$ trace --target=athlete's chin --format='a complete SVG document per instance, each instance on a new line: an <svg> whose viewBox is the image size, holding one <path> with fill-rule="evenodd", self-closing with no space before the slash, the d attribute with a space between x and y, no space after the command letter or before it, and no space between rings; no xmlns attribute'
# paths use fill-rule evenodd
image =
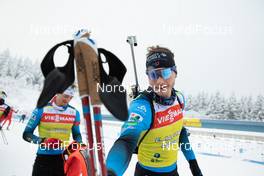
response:
<svg viewBox="0 0 264 176"><path fill-rule="evenodd" d="M167 98L171 96L171 90L165 89L161 89L158 91L156 91L156 94L162 97Z"/></svg>
<svg viewBox="0 0 264 176"><path fill-rule="evenodd" d="M63 102L61 106L66 106L68 103L69 102Z"/></svg>

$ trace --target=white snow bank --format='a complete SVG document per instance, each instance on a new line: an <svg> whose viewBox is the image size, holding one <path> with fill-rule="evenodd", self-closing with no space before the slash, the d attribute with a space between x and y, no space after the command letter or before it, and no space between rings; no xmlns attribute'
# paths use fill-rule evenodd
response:
<svg viewBox="0 0 264 176"><path fill-rule="evenodd" d="M207 136L191 135L190 139L193 145L200 146L195 148L197 154L196 155L204 175L211 176L232 176L236 175L243 176L262 176L263 174L264 165L261 164L243 161L245 159L249 156L249 160L260 160L263 164L264 158L257 158L258 152L264 151L263 143L256 141L252 141L248 144L247 141L232 139L217 138L215 139ZM14 122L10 131L4 130L5 133L8 139L9 145L4 145L0 136L0 154L1 158L0 173L1 176L27 176L31 175L33 162L35 158L36 146L23 141L22 134L25 124ZM120 130L120 123L116 122L107 123L106 121L103 128L105 144L105 150L107 154L114 141L118 137ZM185 160L182 154L180 154L178 163L180 175L191 176L188 164ZM136 162L136 156L133 157L129 167L124 175L127 176L132 176L133 174ZM227 153L222 146L229 146L239 150ZM239 152L241 147L248 152L245 156L244 152ZM82 133L85 134L83 130L85 126L82 126ZM223 157L226 155L232 157ZM82 138L86 138L84 134ZM207 155L211 153L215 155Z"/></svg>

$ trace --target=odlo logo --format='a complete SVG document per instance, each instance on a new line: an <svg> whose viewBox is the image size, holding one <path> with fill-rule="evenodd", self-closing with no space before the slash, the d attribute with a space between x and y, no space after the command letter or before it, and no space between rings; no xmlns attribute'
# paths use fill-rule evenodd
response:
<svg viewBox="0 0 264 176"><path fill-rule="evenodd" d="M162 156L158 153L156 153L152 156L155 157L151 159L151 162L160 162L162 161L158 159Z"/></svg>

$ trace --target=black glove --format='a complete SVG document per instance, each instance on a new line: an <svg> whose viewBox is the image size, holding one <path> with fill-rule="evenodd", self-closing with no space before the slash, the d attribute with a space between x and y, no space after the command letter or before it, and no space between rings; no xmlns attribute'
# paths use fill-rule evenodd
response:
<svg viewBox="0 0 264 176"><path fill-rule="evenodd" d="M190 160L189 163L190 168L193 176L203 176L203 175L199 167L196 159L192 160Z"/></svg>
<svg viewBox="0 0 264 176"><path fill-rule="evenodd" d="M107 176L117 176L112 170L108 170L107 172Z"/></svg>

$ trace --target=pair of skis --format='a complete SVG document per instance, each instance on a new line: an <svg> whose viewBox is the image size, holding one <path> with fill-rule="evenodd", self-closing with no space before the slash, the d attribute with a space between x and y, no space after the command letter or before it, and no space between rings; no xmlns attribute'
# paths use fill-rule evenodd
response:
<svg viewBox="0 0 264 176"><path fill-rule="evenodd" d="M86 31L80 31L76 33L74 41L74 49L76 65L79 93L81 97L82 106L83 110L83 115L85 119L86 125L87 136L88 146L90 158L89 165L90 163L90 173L88 175L94 176L97 175L107 176L107 171L105 163L104 146L103 140L102 123L101 107L100 106L101 103L97 88L100 78L97 48L95 42L90 38L90 34ZM99 168L97 167L96 156L96 149L99 163ZM95 143L94 136L95 131L96 141ZM94 124L94 129L92 128Z"/></svg>

